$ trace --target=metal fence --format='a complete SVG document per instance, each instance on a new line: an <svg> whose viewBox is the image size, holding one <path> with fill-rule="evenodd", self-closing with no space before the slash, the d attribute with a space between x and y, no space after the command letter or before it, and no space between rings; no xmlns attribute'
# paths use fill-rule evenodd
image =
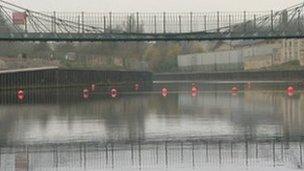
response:
<svg viewBox="0 0 304 171"><path fill-rule="evenodd" d="M131 13L116 13L112 12L106 13L73 12L48 12L42 13L49 16L73 22L79 24L77 32L86 32L86 29L82 30L82 25L88 25L104 29L106 33L107 32L116 32L139 33L182 33L197 32L220 29L220 28L230 26L241 23L251 20L256 19L271 13L270 11L258 12L200 12L178 13L169 13L165 12L161 13L142 13L137 12Z"/></svg>

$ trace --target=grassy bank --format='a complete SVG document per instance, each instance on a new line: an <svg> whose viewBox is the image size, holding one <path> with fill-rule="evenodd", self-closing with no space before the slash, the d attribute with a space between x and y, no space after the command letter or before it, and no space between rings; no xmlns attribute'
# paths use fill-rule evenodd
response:
<svg viewBox="0 0 304 171"><path fill-rule="evenodd" d="M304 68L304 66L301 66L299 61L297 60L292 60L294 61L290 61L279 65L275 65L270 67L263 68L258 70L254 70L257 71L264 70L275 71L279 71L294 70L303 70Z"/></svg>

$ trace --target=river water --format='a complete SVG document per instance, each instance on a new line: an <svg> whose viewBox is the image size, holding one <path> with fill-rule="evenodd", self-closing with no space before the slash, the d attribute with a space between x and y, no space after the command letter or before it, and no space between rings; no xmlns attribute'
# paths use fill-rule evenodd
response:
<svg viewBox="0 0 304 171"><path fill-rule="evenodd" d="M200 92L191 93L192 83L186 82L159 82L154 85L154 90L149 92L123 93L114 99L97 90L87 99L82 97L78 91L66 94L60 91L37 93L23 101L14 100L15 96L8 93L2 93L0 109L0 161L1 170L134 170L295 170L302 169L303 159L303 145L302 141L304 133L304 95L302 83L266 82L254 82L250 83L234 82L223 82L195 83ZM292 93L285 92L289 84L295 86L296 91ZM160 93L163 86L169 90L167 95ZM238 87L239 91L230 91L233 86Z"/></svg>

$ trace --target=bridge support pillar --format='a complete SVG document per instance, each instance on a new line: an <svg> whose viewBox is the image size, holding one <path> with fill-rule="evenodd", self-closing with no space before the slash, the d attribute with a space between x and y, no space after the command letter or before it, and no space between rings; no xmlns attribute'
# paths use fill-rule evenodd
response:
<svg viewBox="0 0 304 171"><path fill-rule="evenodd" d="M77 22L78 24L77 28L78 26L77 31L79 34L81 31L80 32L81 28L81 24L80 17L78 14L77 18L78 17L77 19L79 20Z"/></svg>
<svg viewBox="0 0 304 171"><path fill-rule="evenodd" d="M273 10L271 10L271 17L270 15L271 19L271 32L275 31L274 30L274 21Z"/></svg>
<svg viewBox="0 0 304 171"><path fill-rule="evenodd" d="M207 29L207 17L208 16L204 15L204 30L206 33Z"/></svg>
<svg viewBox="0 0 304 171"><path fill-rule="evenodd" d="M53 14L52 27L52 32L55 33L56 33L56 13L54 10Z"/></svg>
<svg viewBox="0 0 304 171"><path fill-rule="evenodd" d="M128 24L127 22L128 26L128 32L131 33L133 32L133 28L132 27L133 23L132 16L133 15L128 16Z"/></svg>
<svg viewBox="0 0 304 171"><path fill-rule="evenodd" d="M220 15L219 17L220 13L218 11L217 14L217 32L220 32Z"/></svg>
<svg viewBox="0 0 304 171"><path fill-rule="evenodd" d="M182 15L179 15L179 33L182 33L182 24L181 19L182 21L181 16Z"/></svg>
<svg viewBox="0 0 304 171"><path fill-rule="evenodd" d="M84 25L85 21L84 22L85 18L84 20L85 16L84 18L84 12L81 12L81 16L82 28L82 33L85 33Z"/></svg>
<svg viewBox="0 0 304 171"><path fill-rule="evenodd" d="M27 33L28 31L28 22L27 24L28 21L26 17L24 25L24 32Z"/></svg>
<svg viewBox="0 0 304 171"><path fill-rule="evenodd" d="M138 34L140 32L139 23L139 12L137 12L136 15L136 24L137 30L136 30Z"/></svg>
<svg viewBox="0 0 304 171"><path fill-rule="evenodd" d="M156 35L157 31L157 19L155 15L154 17L154 32Z"/></svg>
<svg viewBox="0 0 304 171"><path fill-rule="evenodd" d="M109 12L109 28L111 34L112 32L112 12Z"/></svg>
<svg viewBox="0 0 304 171"><path fill-rule="evenodd" d="M228 18L229 22L228 20L229 24L229 31L231 31L231 15L229 15L229 20Z"/></svg>
<svg viewBox="0 0 304 171"><path fill-rule="evenodd" d="M243 22L244 26L243 24L244 28L244 33L246 33L247 29L247 23L246 25L247 19L246 20L247 15L246 17L246 12L245 10L243 15L245 16L243 16L244 22L243 20L244 24Z"/></svg>
<svg viewBox="0 0 304 171"><path fill-rule="evenodd" d="M104 32L106 32L107 28L107 24L106 17L105 15L103 18L103 23L104 27L103 25L104 28Z"/></svg>
<svg viewBox="0 0 304 171"><path fill-rule="evenodd" d="M193 32L193 14L194 13L190 12L190 32Z"/></svg>
<svg viewBox="0 0 304 171"><path fill-rule="evenodd" d="M281 15L281 28L280 28L283 33L287 31L286 30L288 27L288 11L286 10L284 10Z"/></svg>
<svg viewBox="0 0 304 171"><path fill-rule="evenodd" d="M300 35L301 31L301 12L298 8L297 14L298 13L297 23L298 27L298 32Z"/></svg>
<svg viewBox="0 0 304 171"><path fill-rule="evenodd" d="M254 14L253 29L255 29L252 31L256 31L256 14Z"/></svg>
<svg viewBox="0 0 304 171"><path fill-rule="evenodd" d="M164 11L163 16L163 33L166 33L166 13Z"/></svg>

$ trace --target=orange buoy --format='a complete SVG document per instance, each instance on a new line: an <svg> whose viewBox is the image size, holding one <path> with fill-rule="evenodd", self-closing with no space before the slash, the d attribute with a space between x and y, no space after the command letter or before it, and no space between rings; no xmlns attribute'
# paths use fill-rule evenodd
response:
<svg viewBox="0 0 304 171"><path fill-rule="evenodd" d="M112 98L116 98L118 95L118 91L114 88L112 88L110 92L110 94Z"/></svg>
<svg viewBox="0 0 304 171"><path fill-rule="evenodd" d="M139 84L135 84L134 86L134 90L137 91L139 91Z"/></svg>
<svg viewBox="0 0 304 171"><path fill-rule="evenodd" d="M167 88L163 88L161 92L162 96L166 97L166 95L167 97L169 93Z"/></svg>
<svg viewBox="0 0 304 171"><path fill-rule="evenodd" d="M288 93L289 92L294 92L295 91L294 87L290 86L287 88Z"/></svg>
<svg viewBox="0 0 304 171"><path fill-rule="evenodd" d="M239 90L236 86L232 87L231 91L232 90L234 92L238 92Z"/></svg>
<svg viewBox="0 0 304 171"><path fill-rule="evenodd" d="M231 90L232 95L237 95L238 91L239 91L238 87L234 86L233 86Z"/></svg>
<svg viewBox="0 0 304 171"><path fill-rule="evenodd" d="M198 94L198 88L194 85L193 84L191 91L191 93L192 97L196 97Z"/></svg>
<svg viewBox="0 0 304 171"><path fill-rule="evenodd" d="M90 95L89 94L89 90L87 88L83 90L83 97L84 99L88 99Z"/></svg>
<svg viewBox="0 0 304 171"><path fill-rule="evenodd" d="M198 92L198 88L195 86L193 86L191 90L193 92Z"/></svg>
<svg viewBox="0 0 304 171"><path fill-rule="evenodd" d="M198 94L197 90L196 92L192 92L191 95L192 97L196 97Z"/></svg>
<svg viewBox="0 0 304 171"><path fill-rule="evenodd" d="M24 90L18 90L17 92L17 96L18 100L22 100L20 101L24 100L25 96Z"/></svg>
<svg viewBox="0 0 304 171"><path fill-rule="evenodd" d="M295 88L293 86L289 86L287 89L287 92L288 96L293 96L295 92Z"/></svg>

